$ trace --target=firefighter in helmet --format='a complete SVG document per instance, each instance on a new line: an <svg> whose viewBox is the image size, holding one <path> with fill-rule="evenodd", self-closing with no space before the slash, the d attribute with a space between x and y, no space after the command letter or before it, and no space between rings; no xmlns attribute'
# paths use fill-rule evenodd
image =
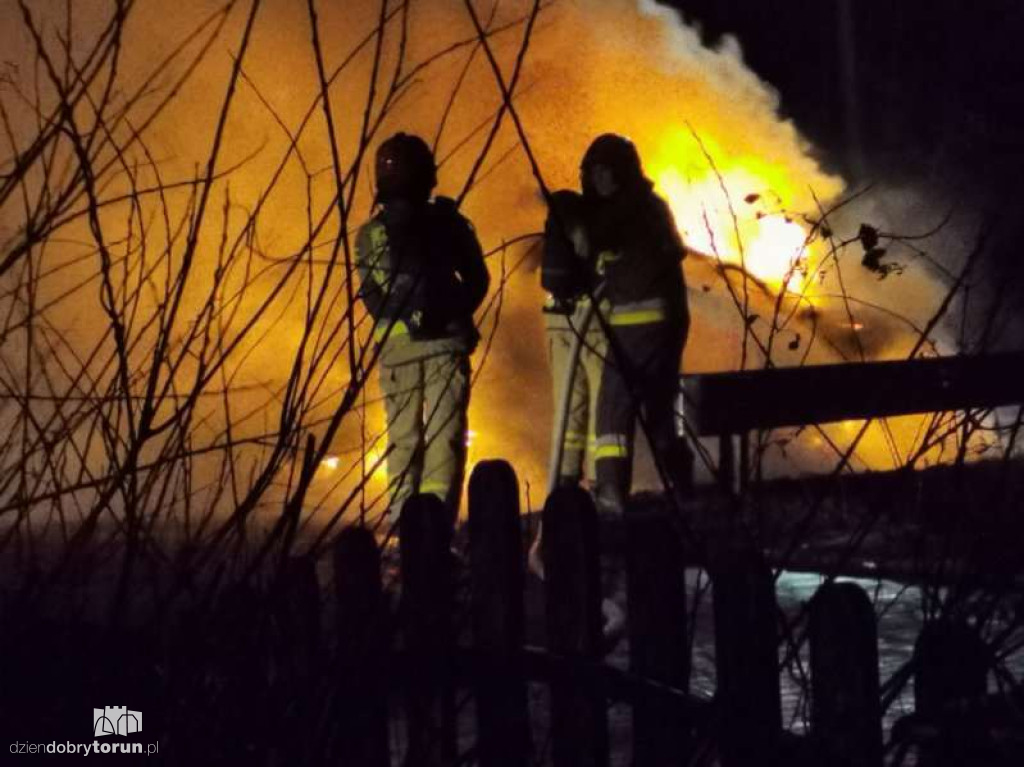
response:
<svg viewBox="0 0 1024 767"><path fill-rule="evenodd" d="M602 316L602 324L609 334L607 361L603 368L597 401L595 458L597 487L595 496L599 509L617 512L623 510L631 485L633 437L638 407L643 413L653 448L677 492L688 487L692 473L692 454L682 437L676 433L675 405L681 359L689 327L686 289L681 264L685 251L668 204L654 192L652 183L644 175L638 152L631 141L614 133L596 137L584 155L580 170L582 190L588 213L588 239L595 258L595 270L610 309Z"/></svg>
<svg viewBox="0 0 1024 767"><path fill-rule="evenodd" d="M373 320L374 336L380 346L379 379L385 402L389 449L387 461L391 519L395 520L408 496L418 493L435 494L456 518L464 471L470 377L470 356L479 338L472 317L488 291L489 277L479 243L470 222L460 214L453 199L430 196L437 182L434 155L421 137L400 132L382 142L375 156L377 214L359 229L356 244L356 263L361 283L359 295Z"/></svg>

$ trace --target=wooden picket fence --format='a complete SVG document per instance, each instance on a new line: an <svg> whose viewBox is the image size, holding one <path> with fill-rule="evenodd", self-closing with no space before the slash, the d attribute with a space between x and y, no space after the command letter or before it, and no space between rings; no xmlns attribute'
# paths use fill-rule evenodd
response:
<svg viewBox="0 0 1024 767"><path fill-rule="evenodd" d="M626 673L604 663L599 521L589 494L579 489L558 489L543 507L546 648L525 646L523 537L515 472L505 461L478 463L469 482L467 598L457 598L449 521L439 501L429 495L410 498L400 521L401 596L396 615L391 615L382 585L380 555L371 532L355 526L340 533L334 551L334 594L338 659L335 718L339 726L340 764L382 766L394 763L388 723L404 722L403 765L436 767L466 763L507 767L535 764L527 689L531 681L550 685L550 760L556 767L609 765L608 699L627 700L633 707L633 765L721 764L725 767L749 767L780 764L883 765L883 735L875 613L866 592L851 582L830 582L817 591L809 607L810 733L799 738L782 731L778 618L772 574L758 551L721 545L707 566L712 580L717 690L712 700L691 696L685 571L689 558L668 514L629 512L624 520L630 669ZM963 665L962 658L978 656L974 635L955 626L934 625L919 638L916 680L917 712L896 727L905 747L916 745L919 765L970 764L962 756L980 745L958 727L953 715L985 697L985 664ZM468 691L475 697L475 746L468 755L458 749L456 694ZM291 605L317 606L315 577L293 577ZM470 631L459 631L454 616L468 607Z"/></svg>
<svg viewBox="0 0 1024 767"><path fill-rule="evenodd" d="M560 488L548 498L543 509L544 647L526 646L523 532L516 475L505 461L478 463L469 482L467 565L453 562L451 521L438 500L428 495L410 498L400 518L400 598L395 610L382 582L382 557L371 531L354 526L338 535L333 552L333 599L321 596L315 561L288 561L274 587L271 635L278 637L269 667L276 724L262 740L284 743L291 763L425 767L475 763L488 767L522 767L549 759L557 767L601 767L610 763L609 701L624 701L632 707L632 764L640 766L893 765L911 748L920 767L1023 763L1003 760L987 710L988 651L974 630L951 621L927 623L916 643L912 668L916 712L897 721L885 746L875 613L870 598L857 584L827 580L807 606L806 638L809 649L809 732L798 737L783 730L780 688L780 619L772 573L762 553L728 528L736 513L710 514L724 529L695 540L678 515L630 509L621 521L628 608L629 672L606 664L601 609L602 551L597 513L587 492ZM685 377L686 422L698 437L719 440L718 498L736 500L751 477L749 435L752 431L879 416L1024 404L1024 351L997 355L747 371ZM686 571L695 564L711 576L716 688L711 700L692 695ZM260 702L253 669L260 656L244 617L259 612L245 589L223 600L229 611L222 620L239 640L227 642L226 700ZM251 717L237 716L238 740L254 739ZM530 707L537 684L550 688L545 705ZM538 723L549 727L544 744L530 743ZM473 727L459 701L473 696ZM789 637L784 647L802 646L803 637ZM294 744L307 744L297 758Z"/></svg>
<svg viewBox="0 0 1024 767"><path fill-rule="evenodd" d="M809 604L810 734L796 738L783 733L780 695L779 620L772 574L760 552L727 535L698 551L672 515L631 511L624 518L630 673L619 672L603 662L601 567L598 518L590 497L580 489L559 489L548 498L542 513L546 648L525 647L523 547L516 475L506 462L479 463L469 483L469 639L455 627L456 598L447 517L437 500L423 495L409 500L400 522L402 594L396 622L387 620L378 555L372 534L354 527L339 535L334 556L339 657L343 659L344 764L389 765L388 704L399 691L407 733L404 764L434 766L458 764L455 689L474 691L477 743L472 755L483 767L528 765L532 755L528 681L550 685L551 760L556 767L599 767L609 763L608 699L626 699L633 707L633 765L715 764L730 767L794 764L878 767L885 761L875 614L868 596L856 583L827 581ZM743 492L750 474L748 436L752 430L912 413L992 407L1024 403L1024 353L747 371L685 377L687 419L698 436L719 438L718 484L724 495ZM977 712L985 708L987 663L981 639L963 625L940 622L927 625L914 648L915 713L893 727L891 763L912 747L921 767L977 764L993 737ZM711 576L717 690L711 702L690 695L686 563L704 565ZM734 436L740 439L738 472L735 466ZM294 582L315 586L309 577ZM315 604L308 596L296 604Z"/></svg>

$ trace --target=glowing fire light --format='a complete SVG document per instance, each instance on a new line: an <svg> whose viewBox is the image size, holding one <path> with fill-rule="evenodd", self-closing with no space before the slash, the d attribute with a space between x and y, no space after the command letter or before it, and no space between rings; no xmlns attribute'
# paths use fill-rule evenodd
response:
<svg viewBox="0 0 1024 767"><path fill-rule="evenodd" d="M365 453L362 458L363 470L371 482L382 481L386 479L386 466L383 460L384 452L383 448L371 447ZM321 475L328 476L338 471L342 466L342 457L337 455L328 455L320 462L318 470Z"/></svg>
<svg viewBox="0 0 1024 767"><path fill-rule="evenodd" d="M368 477L370 481L383 481L387 479L386 463L381 459L385 456L383 447L370 447L363 456L363 471Z"/></svg>
<svg viewBox="0 0 1024 767"><path fill-rule="evenodd" d="M744 258L748 270L755 276L767 281L781 283L785 280L787 289L793 292L799 292L802 286L803 276L800 270L800 264L805 255L807 235L800 225L781 215L760 217L758 230L753 239L747 244Z"/></svg>
<svg viewBox="0 0 1024 767"><path fill-rule="evenodd" d="M820 270L825 250L802 221L786 214L786 210L813 209L817 199L808 196L800 177L770 157L739 154L720 145L706 131L698 137L677 127L664 132L644 154L648 173L673 212L680 233L690 249L729 266L738 266L776 293L798 294L801 302L828 305L827 290L818 291ZM859 441L850 463L856 469L889 469L901 466L920 444L923 420L932 416L905 416L865 422L853 420L821 425L821 433L806 436L806 443L815 451L830 458L843 451L855 437ZM947 444L938 442L924 451L917 460L920 466L946 461ZM861 333L865 326L858 320L836 323L848 333Z"/></svg>
<svg viewBox="0 0 1024 767"><path fill-rule="evenodd" d="M731 167L712 169L694 137L674 131L664 139L661 152L655 154L651 167L657 190L668 202L684 240L693 249L731 264L743 266L749 274L775 289L797 293L806 291L808 284L806 264L809 254L808 233L804 226L781 213L764 210L762 190L771 190L769 194L780 208L785 201L783 194L792 198L791 182L767 162L754 158L733 158Z"/></svg>

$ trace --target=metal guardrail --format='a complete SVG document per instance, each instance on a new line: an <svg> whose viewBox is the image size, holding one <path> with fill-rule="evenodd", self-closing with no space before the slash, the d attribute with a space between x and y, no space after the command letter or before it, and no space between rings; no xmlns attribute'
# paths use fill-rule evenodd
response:
<svg viewBox="0 0 1024 767"><path fill-rule="evenodd" d="M731 488L734 478L732 436L741 435L741 463L746 457L746 433L753 430L922 413L997 407L1024 403L1024 351L978 356L961 356L894 361L762 369L722 373L687 375L682 377L687 420L698 435L719 437L721 453L719 483Z"/></svg>

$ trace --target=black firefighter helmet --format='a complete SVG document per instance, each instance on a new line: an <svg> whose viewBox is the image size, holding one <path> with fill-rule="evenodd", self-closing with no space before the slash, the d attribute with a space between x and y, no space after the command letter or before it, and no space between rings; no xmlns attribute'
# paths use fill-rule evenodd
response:
<svg viewBox="0 0 1024 767"><path fill-rule="evenodd" d="M387 139L378 147L375 165L378 203L386 204L396 199L402 199L413 202L426 202L437 183L436 167L432 151L423 139L415 135L399 132Z"/></svg>
<svg viewBox="0 0 1024 767"><path fill-rule="evenodd" d="M633 142L624 136L612 133L606 133L599 136L590 144L582 160L580 170L581 186L586 197L604 196L595 186L593 171L595 166L603 166L610 171L618 189L628 190L642 185L645 180L639 155Z"/></svg>

